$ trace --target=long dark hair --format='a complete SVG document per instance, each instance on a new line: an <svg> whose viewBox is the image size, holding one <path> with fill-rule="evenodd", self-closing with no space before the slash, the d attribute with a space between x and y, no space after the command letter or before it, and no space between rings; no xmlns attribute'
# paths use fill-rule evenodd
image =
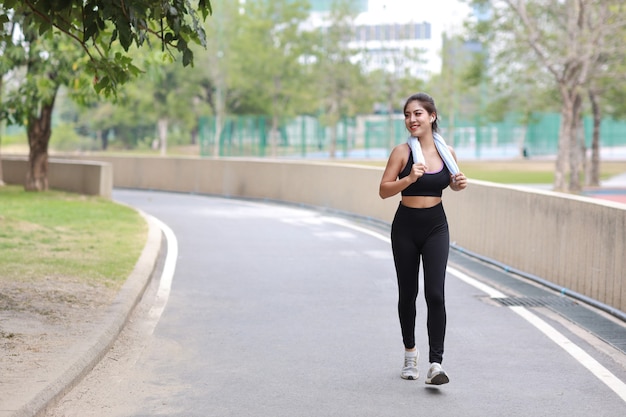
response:
<svg viewBox="0 0 626 417"><path fill-rule="evenodd" d="M418 101L430 115L435 114L435 119L432 123L432 128L433 132L439 132L438 123L438 114L435 103L434 99L429 95L425 93L421 92L410 96L405 103L404 108L404 112L406 112L406 109L409 103L414 101Z"/></svg>

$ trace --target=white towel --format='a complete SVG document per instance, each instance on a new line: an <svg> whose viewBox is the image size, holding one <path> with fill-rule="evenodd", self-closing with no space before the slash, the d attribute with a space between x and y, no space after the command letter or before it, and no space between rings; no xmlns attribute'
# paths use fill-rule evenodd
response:
<svg viewBox="0 0 626 417"><path fill-rule="evenodd" d="M443 138L438 133L434 132L433 133L434 142L438 152L451 174L455 175L460 172L457 164L453 156ZM408 142L412 151L414 163L425 163L425 161L418 138L414 137L409 137Z"/></svg>

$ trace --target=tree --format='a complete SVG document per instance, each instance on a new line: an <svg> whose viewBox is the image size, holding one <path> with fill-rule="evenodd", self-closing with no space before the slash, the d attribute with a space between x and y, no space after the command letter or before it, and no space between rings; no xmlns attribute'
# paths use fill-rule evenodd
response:
<svg viewBox="0 0 626 417"><path fill-rule="evenodd" d="M152 60L147 70L146 75L137 81L140 87L142 105L140 109L148 116L146 120L152 120L156 122L156 129L158 136L154 143L158 145L161 155L166 155L169 130L172 125L189 125L189 116L194 115L193 102L194 93L189 87L193 88L188 79L189 72L181 72L175 62L165 64Z"/></svg>
<svg viewBox="0 0 626 417"><path fill-rule="evenodd" d="M3 72L26 69L24 80L13 92L3 107L10 109L2 114L3 119L27 126L30 151L28 172L25 186L27 190L47 190L47 164L52 112L59 87L64 85L82 93L74 95L80 100L86 100L85 79L91 74L95 91L113 97L121 85L140 73L129 54L131 46L141 47L148 44L151 37L158 39L164 52L182 55L183 66L193 63L193 54L190 48L191 41L205 44L204 30L199 22L212 11L208 0L198 0L196 9L191 8L189 1L177 0L166 1L156 0L74 0L5 0L0 7L0 40L6 47L1 56Z"/></svg>
<svg viewBox="0 0 626 417"><path fill-rule="evenodd" d="M609 7L605 16L606 20L604 24L616 31L611 36L607 36L600 39L601 44L600 49L606 52L599 57L596 76L592 79L587 87L587 95L589 99L593 124L591 147L591 163L587 166L585 178L587 186L600 186L600 133L602 116L606 114L616 117L625 117L620 109L623 109L624 84L626 80L624 68L626 67L626 50L623 46L626 39L626 15L625 11L626 5L615 3ZM617 95L617 100L613 95Z"/></svg>
<svg viewBox="0 0 626 417"><path fill-rule="evenodd" d="M8 48L11 43L17 25L13 23L8 22L3 24L3 31L0 35L0 103L3 103L3 100L5 88L5 76L9 73L12 66L4 57L10 52ZM2 129L7 117L7 112L5 106L0 107L0 149L2 144L2 136L1 138ZM2 170L2 156L0 152L0 186L4 185Z"/></svg>
<svg viewBox="0 0 626 417"><path fill-rule="evenodd" d="M236 40L244 22L239 3L227 0L218 0L215 12L215 18L208 22L206 29L208 42L206 50L197 51L198 60L203 64L195 71L196 89L198 102L207 103L216 119L215 128L213 154L216 157L220 155L220 139L228 111L235 110L229 107L229 103L236 101L236 94L232 96L233 89L230 82L233 74L237 73L235 56L232 52L230 46ZM240 70L244 72L247 67Z"/></svg>
<svg viewBox="0 0 626 417"><path fill-rule="evenodd" d="M90 94L89 79L76 70L80 65L83 55L76 44L68 41L57 32L52 31L40 36L34 27L22 21L20 25L20 35L14 35L14 43L8 43L4 53L1 58L5 67L12 63L16 72L25 66L25 74L16 86L7 91L3 105L5 118L14 124L26 125L29 145L29 164L25 185L26 190L47 190L48 145L51 133L51 118L57 93L61 85L71 85L75 98L85 101Z"/></svg>
<svg viewBox="0 0 626 417"><path fill-rule="evenodd" d="M316 83L318 99L323 110L322 122L331 128L330 146L329 157L334 159L337 145L337 125L344 116L354 115L365 106L370 107L371 102L363 88L366 84L361 65L352 61L357 52L348 47L353 35L355 14L349 1L344 0L333 3L330 13L328 26L317 31L318 42L314 51L315 60L314 69L314 78Z"/></svg>
<svg viewBox="0 0 626 417"><path fill-rule="evenodd" d="M475 42L470 42L460 35L450 35L444 34L442 45L442 64L441 73L433 76L428 83L428 88L437 91L437 106L442 117L447 123L448 130L446 139L450 145L454 145L455 129L458 120L470 118L477 114L476 120L480 122L476 128L480 130L481 118L484 114L488 114L483 108L485 102L484 91L487 84L484 68L484 54Z"/></svg>
<svg viewBox="0 0 626 417"><path fill-rule="evenodd" d="M240 112L268 115L271 119L270 133L269 137L271 154L276 156L281 119L295 114L303 103L302 92L305 79L305 70L302 60L304 56L310 54L310 39L302 27L308 16L310 5L307 0L247 0L237 21L241 24L234 38L230 39L228 50L224 52L230 54L230 63L229 84L239 95L231 98L231 105Z"/></svg>
<svg viewBox="0 0 626 417"><path fill-rule="evenodd" d="M584 147L581 122L584 94L601 74L601 68L606 57L624 53L623 48L618 48L610 39L616 32L624 30L624 6L604 0L564 0L559 2L540 0L527 1L519 0L478 0L473 3L490 4L492 34L497 34L497 39L493 37L490 46L499 53L500 58L508 57L507 63L518 71L529 71L539 79L544 79L547 74L558 89L561 102L561 123L559 137L559 149L556 162L554 189L562 191L577 192L581 190L581 169ZM527 59L529 50L535 59Z"/></svg>
<svg viewBox="0 0 626 417"><path fill-rule="evenodd" d="M111 144L119 148L130 149L145 147L159 148L161 154L165 154L172 139L184 143L193 143L195 133L197 129L197 116L207 110L207 106L198 101L198 79L195 75L202 69L198 66L181 71L178 62L164 63L160 59L154 60L144 51L141 58L135 57L135 60L149 59L141 66L146 68L146 74L128 82L119 93L114 105L109 101L101 101L88 106L82 106L77 116L76 130L83 134L96 138L101 144L102 150L107 148L112 137Z"/></svg>
<svg viewBox="0 0 626 417"><path fill-rule="evenodd" d="M399 46L404 41L400 36L393 39L386 39L381 41L377 61L381 67L371 71L366 75L368 79L367 85L371 86L374 99L381 109L387 116L387 133L388 139L387 148L391 149L396 143L396 136L401 133L396 131L395 114L400 113L405 100L410 94L421 90L424 82L422 78L418 78L414 69L419 67L424 61L422 57L424 50L405 43L403 48ZM371 56L365 49L361 54L366 65L370 62ZM392 47L388 47L391 43L396 44ZM390 37L390 31L385 33ZM363 90L358 93L364 95ZM402 132L406 131L402 127Z"/></svg>
<svg viewBox="0 0 626 417"><path fill-rule="evenodd" d="M182 61L185 66L193 64L193 53L189 45L194 41L205 45L205 34L200 22L212 12L210 0L197 0L196 9L192 8L189 1L177 0L4 0L0 10L0 23L4 24L16 20L24 20L25 25L31 27L39 36L56 29L75 41L90 59L83 69L93 74L96 91L114 94L118 86L127 81L134 72L128 52L132 45L139 47L149 43L151 37L159 40L162 49L183 55ZM111 48L116 41L124 52L117 48ZM0 37L5 37L9 34L2 30Z"/></svg>

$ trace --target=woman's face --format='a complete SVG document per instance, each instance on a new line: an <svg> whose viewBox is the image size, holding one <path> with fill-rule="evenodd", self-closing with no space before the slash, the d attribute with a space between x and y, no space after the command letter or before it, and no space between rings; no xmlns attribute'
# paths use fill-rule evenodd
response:
<svg viewBox="0 0 626 417"><path fill-rule="evenodd" d="M413 101L407 103L405 110L405 125L407 129L413 137L420 137L432 131L432 125L431 125L433 117L428 112L419 101Z"/></svg>

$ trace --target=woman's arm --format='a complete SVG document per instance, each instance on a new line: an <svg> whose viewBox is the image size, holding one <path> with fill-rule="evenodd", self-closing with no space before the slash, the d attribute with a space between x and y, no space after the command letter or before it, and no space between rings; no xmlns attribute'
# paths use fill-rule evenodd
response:
<svg viewBox="0 0 626 417"><path fill-rule="evenodd" d="M467 187L467 179L463 173L461 171L455 175L451 175L450 188L454 191L461 191ZM457 158L453 148L448 146L456 162Z"/></svg>
<svg viewBox="0 0 626 417"><path fill-rule="evenodd" d="M409 176L399 179L398 176L406 163L404 156L408 154L405 145L399 145L393 149L389 158L379 186L379 194L381 198L385 199L399 193L424 174L426 167L422 164L414 164Z"/></svg>

